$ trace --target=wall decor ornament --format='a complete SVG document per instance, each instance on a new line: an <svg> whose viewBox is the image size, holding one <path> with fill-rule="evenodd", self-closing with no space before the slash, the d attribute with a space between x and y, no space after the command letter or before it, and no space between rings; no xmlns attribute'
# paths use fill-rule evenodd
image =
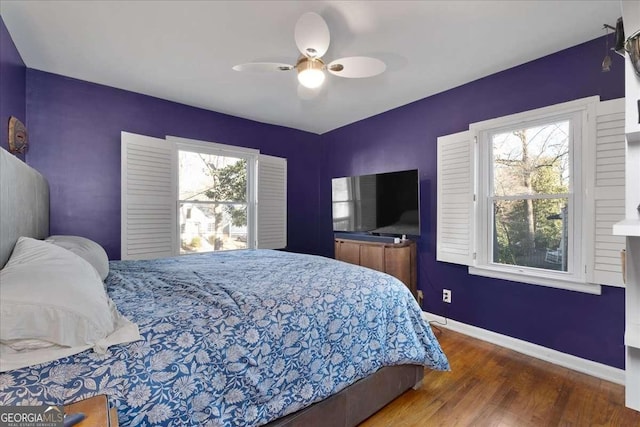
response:
<svg viewBox="0 0 640 427"><path fill-rule="evenodd" d="M625 45L625 51L629 54L629 58L637 75L640 77L640 30L627 39Z"/></svg>
<svg viewBox="0 0 640 427"><path fill-rule="evenodd" d="M602 62L601 69L602 67L602 72L609 72L611 68L611 65L612 61L610 56L609 55L609 47L608 42L609 38L608 35L608 31L610 27L610 26L606 24L604 25L605 33L605 56Z"/></svg>
<svg viewBox="0 0 640 427"><path fill-rule="evenodd" d="M28 145L28 134L26 128L22 122L15 117L11 116L9 120L8 130L9 136L9 151L14 154L23 154L27 151Z"/></svg>
<svg viewBox="0 0 640 427"><path fill-rule="evenodd" d="M622 17L619 17L616 22L614 33L615 37L615 45L613 49L614 51L623 57L625 56L624 46L625 42L625 37L623 19Z"/></svg>

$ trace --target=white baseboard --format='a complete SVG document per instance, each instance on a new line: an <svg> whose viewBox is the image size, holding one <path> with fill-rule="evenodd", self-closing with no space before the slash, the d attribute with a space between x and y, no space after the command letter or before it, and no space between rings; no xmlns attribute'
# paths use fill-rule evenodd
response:
<svg viewBox="0 0 640 427"><path fill-rule="evenodd" d="M621 369L613 367L564 353L525 341L480 328L427 312L423 312L423 317L428 321L434 321L438 322L437 326L448 329L485 341L507 348L526 355L556 364L560 366L580 372L621 385L625 385L625 371ZM447 325L441 325L446 321Z"/></svg>

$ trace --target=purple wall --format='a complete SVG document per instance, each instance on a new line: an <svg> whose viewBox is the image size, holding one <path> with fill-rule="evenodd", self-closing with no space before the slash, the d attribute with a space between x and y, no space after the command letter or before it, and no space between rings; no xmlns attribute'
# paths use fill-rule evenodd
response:
<svg viewBox="0 0 640 427"><path fill-rule="evenodd" d="M73 234L88 237L103 245L112 259L120 259L120 132L125 131L162 138L169 135L260 149L261 153L288 158L288 248L293 251L315 253L319 229L318 220L319 136L301 131L256 122L192 107L148 96L30 69L27 72L27 111L32 144L27 161L48 179L51 191L51 234Z"/></svg>
<svg viewBox="0 0 640 427"><path fill-rule="evenodd" d="M602 100L624 97L624 75L622 58L612 53L613 65L610 73L600 72L605 40L600 38L572 48L464 85L345 127L323 135L327 168L321 181L320 193L324 231L321 252L332 253L330 198L330 177L419 168L421 180L421 215L422 235L418 242L419 252L419 287L425 294L424 309L459 321L615 367L624 368L624 289L605 287L601 296L492 279L469 275L466 267L435 261L436 223L436 140L439 136L466 130L471 123L598 94ZM441 303L442 288L452 289L453 304Z"/></svg>
<svg viewBox="0 0 640 427"><path fill-rule="evenodd" d="M2 147L8 150L8 122L10 116L15 116L27 126L25 105L26 95L26 67L1 17L0 18L0 138ZM24 156L20 156L24 161Z"/></svg>

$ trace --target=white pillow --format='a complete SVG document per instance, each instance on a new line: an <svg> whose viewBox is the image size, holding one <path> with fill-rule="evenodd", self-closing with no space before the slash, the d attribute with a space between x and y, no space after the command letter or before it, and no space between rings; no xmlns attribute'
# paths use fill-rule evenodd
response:
<svg viewBox="0 0 640 427"><path fill-rule="evenodd" d="M1 343L16 351L23 351L36 350L46 348L54 347L56 345L48 341L41 340L37 339L18 339L5 342L4 341Z"/></svg>
<svg viewBox="0 0 640 427"><path fill-rule="evenodd" d="M107 254L102 246L90 239L78 236L55 235L47 238L45 241L57 245L70 251L81 257L92 265L97 271L103 282L109 273L109 263Z"/></svg>
<svg viewBox="0 0 640 427"><path fill-rule="evenodd" d="M69 251L49 243L25 237L20 237L7 264L0 272L0 313L0 372L35 363L42 363L62 356L52 357L48 349L33 350L38 354L34 357L26 357L22 354L9 352L8 348L13 347L22 340L39 340L53 343L57 349L64 347L64 355L74 354L92 347L97 351L104 352L109 345L133 341L140 339L137 327L119 314L114 304L108 297L96 270L85 260Z"/></svg>

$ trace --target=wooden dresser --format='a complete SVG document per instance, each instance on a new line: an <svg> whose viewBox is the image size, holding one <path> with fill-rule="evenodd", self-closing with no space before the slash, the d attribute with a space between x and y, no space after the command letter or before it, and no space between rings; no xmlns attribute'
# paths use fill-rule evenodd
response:
<svg viewBox="0 0 640 427"><path fill-rule="evenodd" d="M410 290L416 300L417 298L417 273L416 244L414 241L406 240L400 243L394 243L353 240L341 238L335 238L335 259L354 264L366 267L379 271L384 272L397 278L405 284Z"/></svg>

